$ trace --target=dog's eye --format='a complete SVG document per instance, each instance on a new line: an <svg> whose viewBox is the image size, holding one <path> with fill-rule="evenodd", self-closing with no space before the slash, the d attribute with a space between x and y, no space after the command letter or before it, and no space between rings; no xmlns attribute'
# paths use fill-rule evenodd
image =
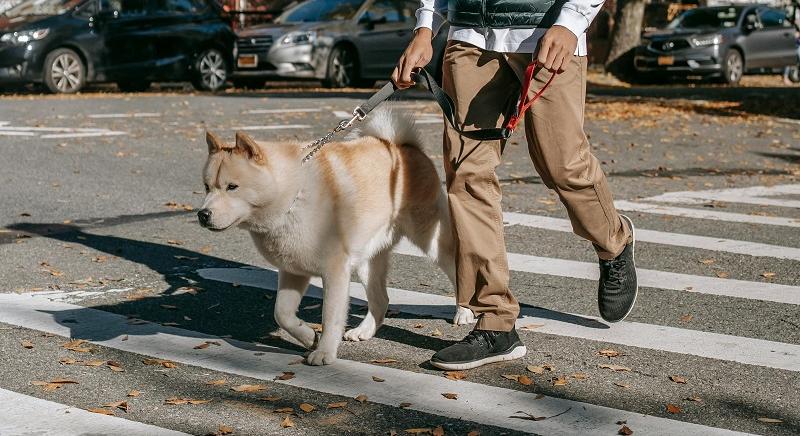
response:
<svg viewBox="0 0 800 436"><path fill-rule="evenodd" d="M206 193L210 192L210 188L208 184L204 184L205 191Z"/></svg>
<svg viewBox="0 0 800 436"><path fill-rule="evenodd" d="M232 183L227 185L227 191L232 191L236 190L239 186L235 184Z"/></svg>

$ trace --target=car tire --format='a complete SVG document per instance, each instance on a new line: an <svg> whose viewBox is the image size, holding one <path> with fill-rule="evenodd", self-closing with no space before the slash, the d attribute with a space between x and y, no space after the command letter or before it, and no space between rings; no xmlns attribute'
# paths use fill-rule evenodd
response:
<svg viewBox="0 0 800 436"><path fill-rule="evenodd" d="M122 81L116 83L120 91L125 92L141 92L145 91L151 87L151 81Z"/></svg>
<svg viewBox="0 0 800 436"><path fill-rule="evenodd" d="M721 80L724 83L731 85L737 85L741 79L744 73L744 67L745 69L744 61L740 52L735 49L729 49L724 58Z"/></svg>
<svg viewBox="0 0 800 436"><path fill-rule="evenodd" d="M353 86L358 83L357 70L357 63L356 56L353 50L343 45L339 45L334 47L331 51L328 61L325 79L323 81L323 86L329 88L341 88Z"/></svg>
<svg viewBox="0 0 800 436"><path fill-rule="evenodd" d="M232 81L234 88L249 89L259 89L263 88L266 81L265 79L258 79L249 78L245 79L233 79Z"/></svg>
<svg viewBox="0 0 800 436"><path fill-rule="evenodd" d="M44 84L49 91L53 93L72 94L79 92L85 85L86 79L86 68L81 58L75 51L65 48L60 48L49 52L45 58L43 66L43 80Z"/></svg>
<svg viewBox="0 0 800 436"><path fill-rule="evenodd" d="M800 83L800 65L796 65L796 66L789 67L789 71L787 75L787 78L793 83Z"/></svg>
<svg viewBox="0 0 800 436"><path fill-rule="evenodd" d="M224 55L218 49L209 49L200 53L195 62L194 71L194 75L192 81L194 88L200 91L208 91L215 92L222 88L226 83L228 71L228 63Z"/></svg>

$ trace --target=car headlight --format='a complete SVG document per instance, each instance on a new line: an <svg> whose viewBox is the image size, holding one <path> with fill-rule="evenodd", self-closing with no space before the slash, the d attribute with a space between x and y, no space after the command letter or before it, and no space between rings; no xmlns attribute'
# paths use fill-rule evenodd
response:
<svg viewBox="0 0 800 436"><path fill-rule="evenodd" d="M291 32L287 34L280 39L280 44L285 45L297 45L312 44L316 38L316 32L310 31L300 31L298 32Z"/></svg>
<svg viewBox="0 0 800 436"><path fill-rule="evenodd" d="M0 36L0 42L9 43L13 45L23 45L35 40L40 40L46 37L49 33L49 29L45 28L43 29L39 29L6 33Z"/></svg>
<svg viewBox="0 0 800 436"><path fill-rule="evenodd" d="M694 46L707 46L720 44L723 40L722 35L712 35L708 36L704 36L690 38Z"/></svg>

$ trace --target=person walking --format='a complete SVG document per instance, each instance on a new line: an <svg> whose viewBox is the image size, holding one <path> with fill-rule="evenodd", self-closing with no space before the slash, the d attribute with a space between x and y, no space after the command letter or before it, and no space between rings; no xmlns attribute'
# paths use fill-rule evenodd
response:
<svg viewBox="0 0 800 436"><path fill-rule="evenodd" d="M533 76L529 98L555 76L541 96L525 113L525 131L531 159L544 184L556 191L566 208L575 233L592 242L599 258L600 274L598 297L600 316L609 323L623 320L633 308L638 291L634 258L633 222L615 210L609 185L597 159L592 154L584 129L587 58L586 30L602 6L601 0L421 0L414 36L392 73L392 80L400 89L412 86L411 72L430 63L432 55L432 39L446 20L451 25L443 62L443 89L455 102L456 118L462 130L496 128L503 125L508 107L517 101L528 64L534 61L541 67ZM478 318L474 330L462 340L435 353L430 362L436 367L448 370L469 369L489 363L522 358L527 350L514 329L520 307L509 287L509 271L505 246L500 185L495 171L500 162L504 141L478 141L465 138L445 122L443 153L447 192L456 247L456 292L458 305L472 310Z"/></svg>

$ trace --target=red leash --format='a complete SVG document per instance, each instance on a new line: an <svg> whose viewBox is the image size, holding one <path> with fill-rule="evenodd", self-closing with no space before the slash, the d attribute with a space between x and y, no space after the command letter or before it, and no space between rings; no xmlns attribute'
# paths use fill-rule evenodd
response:
<svg viewBox="0 0 800 436"><path fill-rule="evenodd" d="M525 80L523 84L517 108L514 114L509 120L506 125L507 130L513 131L524 113L529 108L538 100L551 83L556 76L555 71L538 92L530 99L527 98L531 83L538 65L539 64L535 61L528 65L526 69Z"/></svg>

